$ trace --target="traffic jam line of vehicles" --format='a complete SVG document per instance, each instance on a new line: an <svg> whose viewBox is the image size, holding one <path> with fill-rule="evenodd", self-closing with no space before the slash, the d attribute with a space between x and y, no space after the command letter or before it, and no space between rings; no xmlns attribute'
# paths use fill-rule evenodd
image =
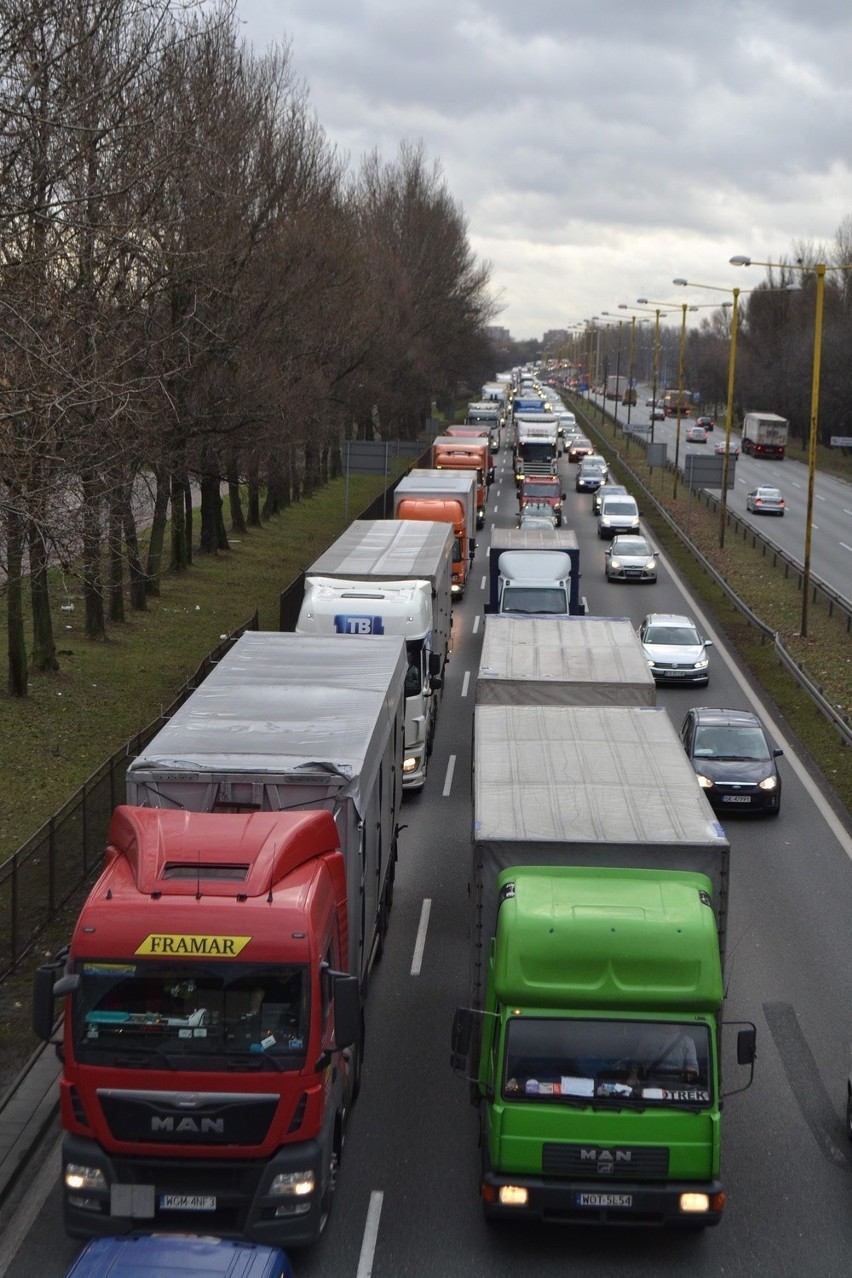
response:
<svg viewBox="0 0 852 1278"><path fill-rule="evenodd" d="M526 383L488 383L468 413L483 435L443 435L433 446L433 468L412 470L396 487L393 519L355 522L309 568L296 634L247 632L128 769L126 800L112 815L103 871L81 912L69 947L38 970L33 1025L50 1042L58 999L63 1000L61 1107L63 1211L71 1237L102 1238L148 1231L242 1238L271 1249L312 1244L328 1220L364 1054L364 1001L390 920L404 791L424 786L451 646L451 603L464 594L488 498L494 445L505 429L517 481L556 480L559 449L577 444L576 423ZM707 646L688 619L649 614L637 635L628 620L588 616L575 532L552 527L492 530L485 627L475 706L470 1005L458 1010L453 1027L453 1066L468 1078L482 1118L482 1202L487 1217L713 1225L725 1204L720 1168L721 1029L729 848L711 807L778 811L780 783L730 768L735 760L710 750L688 716L679 737L655 699L656 683L708 681ZM639 525L635 499L615 490L600 505L608 578L655 578L655 554L641 535L622 531L617 516ZM738 1033L738 1062L753 1067L755 1027ZM705 710L744 732L737 712Z"/></svg>

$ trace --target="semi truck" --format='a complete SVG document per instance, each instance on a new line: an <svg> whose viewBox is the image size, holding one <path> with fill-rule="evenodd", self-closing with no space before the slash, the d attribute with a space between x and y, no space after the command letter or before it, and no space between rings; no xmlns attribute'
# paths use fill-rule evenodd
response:
<svg viewBox="0 0 852 1278"><path fill-rule="evenodd" d="M486 1218L586 1223L703 1226L719 1222L726 1197L720 1176L721 1031L729 844L700 789L665 710L654 706L537 705L478 705L475 710L470 1000L456 1012L452 1037L452 1066L467 1078L481 1117L481 1198ZM737 1036L737 1060L753 1067L755 1030L747 1025Z"/></svg>
<svg viewBox="0 0 852 1278"><path fill-rule="evenodd" d="M655 705L657 688L632 622L627 618L584 616L544 618L496 614L486 617L475 695L476 705Z"/></svg>
<svg viewBox="0 0 852 1278"><path fill-rule="evenodd" d="M400 635L405 640L407 663L405 686L405 745L403 757L403 789L421 790L426 779L444 681L444 669L450 648L451 614L452 530L447 523L391 519L354 521L306 572L304 598L295 629L298 634Z"/></svg>
<svg viewBox="0 0 852 1278"><path fill-rule="evenodd" d="M465 590L476 547L476 476L469 471L434 470L427 468L414 468L398 482L394 494L394 518L398 520L414 520L449 523L453 530L451 588L452 598L461 598Z"/></svg>
<svg viewBox="0 0 852 1278"><path fill-rule="evenodd" d="M490 384L496 388L490 398L484 398L480 401L468 402L464 425L485 427L488 431L490 451L494 453L499 451L502 427L505 423L505 388L500 388L498 384ZM489 384L482 389L487 390Z"/></svg>
<svg viewBox="0 0 852 1278"><path fill-rule="evenodd" d="M492 439L488 424L484 423L475 424L467 423L459 426L448 426L444 433L445 437L459 441L472 440L478 443L485 441L489 447L486 456L486 477L488 487L494 482L495 468L492 454L499 450L492 446Z"/></svg>
<svg viewBox="0 0 852 1278"><path fill-rule="evenodd" d="M248 631L127 769L127 805L115 810L103 874L83 909L68 954L36 975L34 1023L42 1037L50 1037L54 996L65 996L61 1103L65 1226L74 1237L112 1235L147 1229L237 1235L274 1247L315 1241L329 1216L347 1116L358 1089L364 1042L363 1001L372 965L381 954L392 899L400 812L405 652L398 637L320 637Z"/></svg>
<svg viewBox="0 0 852 1278"><path fill-rule="evenodd" d="M583 615L586 610L585 600L579 594L580 578L579 548L575 532L567 529L502 529L495 529L492 535L489 560L489 597L485 607L486 614L517 611L532 613L542 612L561 615Z"/></svg>
<svg viewBox="0 0 852 1278"><path fill-rule="evenodd" d="M563 520L563 503L565 499L561 478L556 473L547 475L525 474L518 488L519 513L523 514L526 509L545 507L551 512L557 527L561 527Z"/></svg>
<svg viewBox="0 0 852 1278"><path fill-rule="evenodd" d="M757 457L780 460L784 458L789 426L788 420L773 413L747 412L744 416L741 437L742 452Z"/></svg>
<svg viewBox="0 0 852 1278"><path fill-rule="evenodd" d="M493 471L488 440L477 437L461 438L445 435L436 437L432 445L432 468L438 470L468 470L476 476L476 518L478 527L484 526L488 494L489 476Z"/></svg>
<svg viewBox="0 0 852 1278"><path fill-rule="evenodd" d="M526 476L555 474L559 454L559 425L557 417L553 413L541 414L522 413L515 416L514 427L514 466L516 485L520 484Z"/></svg>
<svg viewBox="0 0 852 1278"><path fill-rule="evenodd" d="M611 375L607 377L606 383L605 396L607 400L622 400L624 395L630 388L630 380L627 376L619 375Z"/></svg>

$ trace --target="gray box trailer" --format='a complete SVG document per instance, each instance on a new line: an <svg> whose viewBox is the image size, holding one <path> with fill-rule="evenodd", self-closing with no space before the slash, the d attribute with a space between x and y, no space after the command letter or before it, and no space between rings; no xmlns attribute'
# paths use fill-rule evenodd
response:
<svg viewBox="0 0 852 1278"><path fill-rule="evenodd" d="M490 613L486 618L475 696L476 705L655 705L656 685L632 624L628 618L591 617L587 616L542 618Z"/></svg>
<svg viewBox="0 0 852 1278"><path fill-rule="evenodd" d="M334 815L345 859L350 903L349 971L365 982L374 952L380 947L386 925L396 859L404 732L405 647L401 637L303 636L277 632L246 632L127 769L127 803L207 812L224 811L327 809Z"/></svg>
<svg viewBox="0 0 852 1278"><path fill-rule="evenodd" d="M665 709L654 706L601 707L507 706L484 705L475 707L471 900L472 904L472 1006L481 1007L487 948L496 926L496 882L499 873L512 866L604 866L662 870L688 870L705 874L711 881L723 963L727 907L729 843L702 790Z"/></svg>

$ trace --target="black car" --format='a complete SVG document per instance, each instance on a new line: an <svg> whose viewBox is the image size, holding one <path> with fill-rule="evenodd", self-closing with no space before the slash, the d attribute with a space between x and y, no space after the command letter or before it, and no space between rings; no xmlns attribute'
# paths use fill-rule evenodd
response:
<svg viewBox="0 0 852 1278"><path fill-rule="evenodd" d="M696 707L687 712L681 730L681 738L689 758L708 799L716 811L777 815L780 809L781 781L776 762L783 750L773 747L759 718L749 711L718 708Z"/></svg>
<svg viewBox="0 0 852 1278"><path fill-rule="evenodd" d="M575 479L575 489L579 492L594 492L606 482L608 469L605 459L596 457L581 461Z"/></svg>

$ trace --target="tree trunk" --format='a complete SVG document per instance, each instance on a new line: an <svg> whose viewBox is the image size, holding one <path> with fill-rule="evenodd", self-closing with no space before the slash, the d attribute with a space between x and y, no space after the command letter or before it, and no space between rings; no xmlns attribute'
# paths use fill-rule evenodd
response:
<svg viewBox="0 0 852 1278"><path fill-rule="evenodd" d="M228 494L232 532L239 534L245 534L247 529L242 507L237 459L235 454L230 455L227 465Z"/></svg>
<svg viewBox="0 0 852 1278"><path fill-rule="evenodd" d="M184 489L185 529L187 563L191 566L193 558L194 515L192 485L190 477L187 473L183 481Z"/></svg>
<svg viewBox="0 0 852 1278"><path fill-rule="evenodd" d="M200 551L207 554L215 553L220 547L219 534L219 525L222 521L221 510L220 482L218 475L204 472L200 481L201 503L201 518Z"/></svg>
<svg viewBox="0 0 852 1278"><path fill-rule="evenodd" d="M189 557L187 552L186 535L185 504L185 489L183 481L174 471L171 477L171 547L172 551L170 568L174 571L180 573L187 572L189 565Z"/></svg>
<svg viewBox="0 0 852 1278"><path fill-rule="evenodd" d="M82 510L83 532L83 589L85 613L85 633L88 638L99 640L106 639L106 629L101 574L101 558L102 542L100 518L100 506L101 500L100 485L92 471L88 470L82 476L83 501Z"/></svg>
<svg viewBox="0 0 852 1278"><path fill-rule="evenodd" d="M31 659L32 669L42 672L59 670L51 615L46 546L36 522L30 521L27 540L29 555L31 603L33 627L33 643Z"/></svg>
<svg viewBox="0 0 852 1278"><path fill-rule="evenodd" d="M131 609L137 611L147 610L147 576L143 568L139 548L138 536L130 498L130 485L124 488L122 496L122 521L124 537L127 553L130 582L129 589L129 600Z"/></svg>
<svg viewBox="0 0 852 1278"><path fill-rule="evenodd" d="M109 567L109 618L112 623L123 623L125 619L124 576L124 566L121 525L121 483L114 488L110 498L108 541Z"/></svg>
<svg viewBox="0 0 852 1278"><path fill-rule="evenodd" d="M247 521L249 527L261 527L260 490L260 478L256 461L253 457L250 467L248 478L248 514Z"/></svg>
<svg viewBox="0 0 852 1278"><path fill-rule="evenodd" d="M10 509L7 516L7 605L8 691L11 696L24 697L28 695L28 681L27 658L23 616L23 584L22 580L23 534L21 519L18 512Z"/></svg>
<svg viewBox="0 0 852 1278"><path fill-rule="evenodd" d="M156 492L149 544L146 577L146 595L159 596L163 554L171 485L169 469L161 464L155 468ZM125 526L128 519L125 515Z"/></svg>

